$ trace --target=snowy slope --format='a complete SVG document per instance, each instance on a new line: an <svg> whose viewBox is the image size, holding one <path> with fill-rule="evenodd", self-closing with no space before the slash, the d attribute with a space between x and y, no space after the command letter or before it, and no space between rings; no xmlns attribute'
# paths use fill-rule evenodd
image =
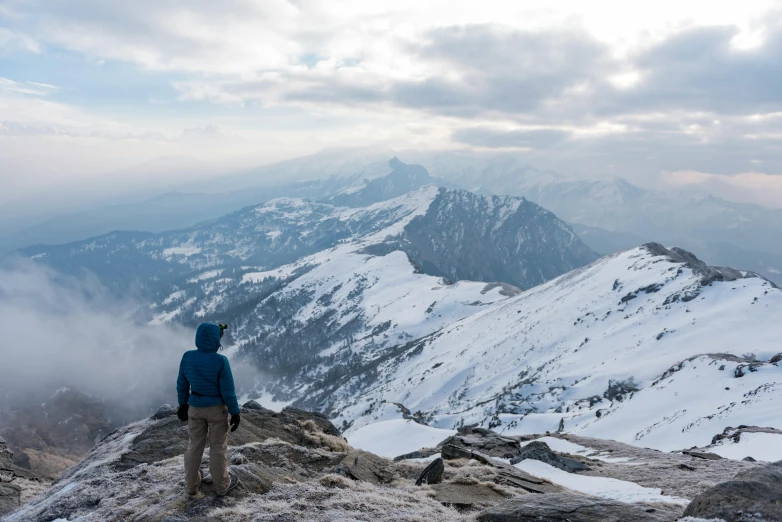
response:
<svg viewBox="0 0 782 522"><path fill-rule="evenodd" d="M414 346L394 360L383 362L376 371L384 378L360 397L337 394L329 399L355 429L389 415L383 401L403 403L410 411L422 410L433 426L444 428L475 422L510 434L556 431L561 421L566 431L670 450L695 445L706 445L729 424L755 424L782 427L782 417L773 414L770 397L782 384L782 372L775 364L754 364L754 372L740 356L751 351L762 362L782 351L776 319L782 312L782 292L764 279L751 277L725 282L712 280L723 277L694 260L689 263L674 260L658 247L642 247L601 259L454 324ZM700 354L734 354L701 357ZM727 270L728 278L739 274Z"/></svg>

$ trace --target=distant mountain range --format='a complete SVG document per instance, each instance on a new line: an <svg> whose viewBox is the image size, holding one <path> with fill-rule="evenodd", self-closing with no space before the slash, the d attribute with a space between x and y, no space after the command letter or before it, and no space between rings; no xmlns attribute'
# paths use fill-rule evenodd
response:
<svg viewBox="0 0 782 522"><path fill-rule="evenodd" d="M731 202L706 195L664 193L641 188L621 179L573 180L553 172L534 169L514 156L405 151L397 152L384 149L328 149L317 154L190 184L185 192L170 192L140 203L117 205L54 218L0 238L0 253L39 243L58 244L80 240L118 230L157 232L186 228L240 209L279 197L302 197L344 206L361 206L398 196L431 183L448 188L464 188L480 194L522 196L552 211L572 226L590 248L603 255L651 241L683 247L697 252L710 263L740 267L755 271L782 285L782 210ZM395 155L419 166L387 161Z"/></svg>
<svg viewBox="0 0 782 522"><path fill-rule="evenodd" d="M19 253L64 273L79 274L88 269L115 293L139 295L150 304L145 319L153 324L173 321L191 325L210 318L229 322L231 341L259 367L279 377L273 391L285 400L298 399L296 389L307 383L333 380L390 350L438 330L491 304L593 261L597 256L556 216L523 198L484 196L429 185L390 200L359 207L349 207L294 198L279 198L182 231L160 233L117 232L80 242L57 246L35 246ZM366 183L335 198L355 205L394 195L411 182L426 181L425 170L394 162L392 174Z"/></svg>

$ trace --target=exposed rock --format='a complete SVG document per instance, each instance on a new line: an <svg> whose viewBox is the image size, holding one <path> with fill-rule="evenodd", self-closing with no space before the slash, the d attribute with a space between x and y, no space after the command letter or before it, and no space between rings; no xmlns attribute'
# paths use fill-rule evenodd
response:
<svg viewBox="0 0 782 522"><path fill-rule="evenodd" d="M721 460L724 458L717 454L709 452L705 452L690 450L684 450L682 453L691 457L700 459L709 460Z"/></svg>
<svg viewBox="0 0 782 522"><path fill-rule="evenodd" d="M437 484L442 482L445 468L444 461L442 458L437 458L427 466L416 481L416 485L419 486L423 484Z"/></svg>
<svg viewBox="0 0 782 522"><path fill-rule="evenodd" d="M743 457L742 461L747 462L757 462L757 460L750 456L748 456L744 458Z"/></svg>
<svg viewBox="0 0 782 522"><path fill-rule="evenodd" d="M337 441L341 440L338 431L329 420L321 415L307 412L293 408L287 408L278 413L264 408L258 409L250 409L242 408L242 421L238 430L229 434L229 444L235 446L275 438L294 444L305 446L321 446L322 442L313 438L306 426L310 425L325 436L334 437ZM129 469L139 464L155 462L184 453L188 443L187 425L174 416L162 418L159 422L154 423L135 436L132 441L130 451L123 454L120 461L117 465L118 469Z"/></svg>
<svg viewBox="0 0 782 522"><path fill-rule="evenodd" d="M337 473L355 480L365 481L374 484L390 483L393 477L388 468L390 463L389 461L371 453L359 450L354 450L347 455L336 470Z"/></svg>
<svg viewBox="0 0 782 522"><path fill-rule="evenodd" d="M520 447L518 442L515 438L505 437L487 429L479 428L464 427L459 429L458 433L448 438L439 444L438 449L448 445L470 451L477 451L489 456L504 458L512 458L520 454Z"/></svg>
<svg viewBox="0 0 782 522"><path fill-rule="evenodd" d="M397 456L393 459L395 463L396 462L413 459L420 459L427 458L440 452L440 450L436 448L423 448L423 449L409 453Z"/></svg>
<svg viewBox="0 0 782 522"><path fill-rule="evenodd" d="M562 470L572 473L590 469L588 466L574 459L558 455L552 451L546 443L539 441L533 441L521 449L521 454L510 460L511 464L515 464L526 459L531 459L540 461Z"/></svg>
<svg viewBox="0 0 782 522"><path fill-rule="evenodd" d="M531 493L554 493L563 491L562 487L553 484L543 479L535 477L515 468L510 467L508 468L502 468L498 473L494 480L497 484L519 488Z"/></svg>
<svg viewBox="0 0 782 522"><path fill-rule="evenodd" d="M728 522L740 522L752 520L782 520L782 461L770 465L739 473L732 480L721 483L693 499L685 511L683 515L710 519L715 518L722 519Z"/></svg>
<svg viewBox="0 0 782 522"><path fill-rule="evenodd" d="M154 420L158 420L169 417L177 415L177 410L172 407L170 404L165 404L159 408L151 417Z"/></svg>
<svg viewBox="0 0 782 522"><path fill-rule="evenodd" d="M506 497L501 494L490 487L482 484L469 484L443 483L432 486L435 492L435 498L442 503L465 507L480 504L491 504L506 500Z"/></svg>
<svg viewBox="0 0 782 522"><path fill-rule="evenodd" d="M19 507L21 495L21 487L10 483L14 476L13 470L14 466L12 462L13 454L6 444L3 438L0 436L0 516L7 514Z"/></svg>
<svg viewBox="0 0 782 522"><path fill-rule="evenodd" d="M21 496L21 488L17 485L5 482L0 482L0 516L8 514L19 508Z"/></svg>
<svg viewBox="0 0 782 522"><path fill-rule="evenodd" d="M740 425L736 428L732 427L725 428L722 433L714 436L712 440L712 445L717 444L726 439L736 443L740 442L741 436L745 433L765 433L782 435L782 430L774 428L768 427L749 426L745 425Z"/></svg>
<svg viewBox="0 0 782 522"><path fill-rule="evenodd" d="M67 470L52 488L26 505L20 520L46 522L59 518L93 521L114 520L160 520L166 517L187 520L223 519L207 512L217 507L214 500L215 486L210 481L202 483L198 497L190 498L183 495L182 455L187 439L186 426L175 417L165 417L161 419L147 419L119 429L102 440L80 464ZM297 410L276 413L265 410L243 410L242 428L230 434L228 457L232 471L240 478L240 485L228 495L234 501L268 493L277 484L296 484L316 480L333 469L346 458L346 453L331 449L341 440L330 433L337 433L332 424L320 416ZM321 424L329 433L319 430ZM203 459L208 462L208 450Z"/></svg>
<svg viewBox="0 0 782 522"><path fill-rule="evenodd" d="M548 493L562 491L562 488L542 479L533 476L503 462L476 451L472 451L450 444L446 444L441 448L443 458L448 460L463 459L473 459L485 465L497 468L498 471L493 480L499 484L520 488L533 493Z"/></svg>
<svg viewBox="0 0 782 522"><path fill-rule="evenodd" d="M636 522L666 522L671 519L652 508L605 499L570 493L557 493L549 495L527 495L516 497L494 506L481 513L476 519L480 522Z"/></svg>
<svg viewBox="0 0 782 522"><path fill-rule="evenodd" d="M643 247L654 255L665 255L674 262L683 263L701 277L700 286L706 286L716 281L725 281L727 282L745 278L762 277L753 272L741 271L731 268L716 266L709 266L704 262L699 259L693 254L683 249L676 247L668 249L658 243L647 243Z"/></svg>

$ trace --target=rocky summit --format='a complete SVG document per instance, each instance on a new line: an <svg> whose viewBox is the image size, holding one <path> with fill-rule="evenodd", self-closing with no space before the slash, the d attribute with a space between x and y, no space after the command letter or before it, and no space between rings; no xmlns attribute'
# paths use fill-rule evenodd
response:
<svg viewBox="0 0 782 522"><path fill-rule="evenodd" d="M331 422L320 414L289 408L276 413L251 401L243 405L241 427L229 437L229 461L241 484L226 497L217 498L211 484L203 483L199 494L192 498L184 493L182 455L187 443L186 427L167 406L148 419L121 428L102 439L79 464L67 470L57 482L20 508L21 487L15 484L9 452L0 442L0 502L9 522L156 520L170 522L197 521L437 521L519 522L546 521L673 522L687 516L723 517L725 521L778 520L777 501L782 490L778 466L724 459L707 460L680 453L662 453L608 441L571 436L506 437L489 430L465 428L438 444L439 453L426 458L402 457L393 461L350 446ZM547 463L570 462L569 471ZM737 506L753 516L736 515ZM517 464L509 464L511 453ZM761 480L763 488L752 485Z"/></svg>

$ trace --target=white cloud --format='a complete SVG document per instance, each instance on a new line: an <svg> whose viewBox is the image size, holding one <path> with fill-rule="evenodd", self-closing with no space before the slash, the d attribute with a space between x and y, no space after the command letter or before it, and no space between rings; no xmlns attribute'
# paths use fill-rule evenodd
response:
<svg viewBox="0 0 782 522"><path fill-rule="evenodd" d="M772 207L782 208L782 175L774 175L757 172L747 172L730 175L720 175L694 171L677 171L675 172L661 172L660 177L660 183L663 188L675 189L679 190L686 189L710 192L716 196L731 200L759 204Z"/></svg>

